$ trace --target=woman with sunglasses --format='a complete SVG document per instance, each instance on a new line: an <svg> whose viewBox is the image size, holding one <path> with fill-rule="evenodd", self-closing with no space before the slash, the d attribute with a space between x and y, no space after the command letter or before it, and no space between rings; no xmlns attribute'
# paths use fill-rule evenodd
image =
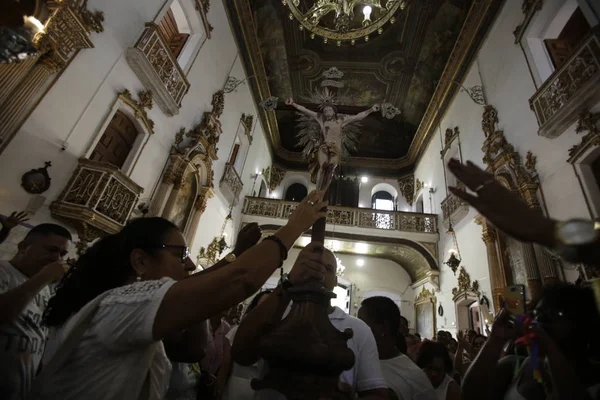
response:
<svg viewBox="0 0 600 400"><path fill-rule="evenodd" d="M84 399L163 400L167 389L171 368L161 340L177 335L216 314L236 304L255 293L282 263L295 240L316 221L327 214L321 210L328 204L322 200L322 193L315 191L308 195L292 213L287 224L261 243L249 249L229 265L204 274L198 274L187 277L187 270L194 269L184 237L174 224L162 218L147 218L135 220L127 224L120 233L102 238L82 255L61 281L55 295L50 301L44 315L44 323L52 329L44 358L42 372L34 384L30 399Z"/></svg>
<svg viewBox="0 0 600 400"><path fill-rule="evenodd" d="M501 311L494 322L490 336L469 369L463 381L462 392L464 400L496 399L501 400L540 400L547 399L574 400L597 399L600 387L600 371L598 367L597 334L600 324L600 319L591 289L564 283L546 287L534 311L534 327L529 331L534 333L539 352L537 359L539 365L533 366L531 356L519 365L514 357L500 358L505 344L526 333L522 327L516 326L505 310ZM533 372L534 366L541 372L541 380L536 379ZM520 366L516 375L514 369Z"/></svg>

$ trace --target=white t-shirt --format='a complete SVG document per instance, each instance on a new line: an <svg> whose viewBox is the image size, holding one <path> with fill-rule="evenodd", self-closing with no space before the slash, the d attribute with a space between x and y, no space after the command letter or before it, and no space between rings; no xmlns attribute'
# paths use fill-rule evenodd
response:
<svg viewBox="0 0 600 400"><path fill-rule="evenodd" d="M35 376L43 356L47 333L47 329L41 325L42 316L50 297L50 290L46 285L23 310L17 319L8 324L0 325L0 393L3 400L24 400L31 387L32 380ZM29 279L7 261L0 261L0 295L25 283Z"/></svg>
<svg viewBox="0 0 600 400"><path fill-rule="evenodd" d="M394 391L399 400L437 400L436 392L426 374L408 357L404 355L386 360L380 360L382 370L388 387Z"/></svg>
<svg viewBox="0 0 600 400"><path fill-rule="evenodd" d="M348 347L355 353L355 361L354 366L350 369L341 373L340 380L352 386L356 392L378 389L386 389L387 385L383 376L379 360L377 346L371 330L362 320L349 315L339 308L335 307L333 312L329 314L329 318L333 326L341 332L350 327L353 331L353 336L347 343ZM278 392L269 389L257 391L254 399L261 400L285 400L284 396ZM262 359L259 363L260 376L263 377L267 374L268 365Z"/></svg>
<svg viewBox="0 0 600 400"><path fill-rule="evenodd" d="M243 366L237 363L232 360L232 370L231 375L224 390L222 400L252 400L254 397L254 391L251 387L251 383L252 379L257 378L259 373L258 367L258 363L248 366ZM232 346L239 325L236 325L227 333L226 338Z"/></svg>
<svg viewBox="0 0 600 400"><path fill-rule="evenodd" d="M144 360L149 351L154 350L150 368L150 400L163 400L167 391L171 372L171 365L166 356L162 341L155 341L151 335L156 314L165 294L175 282L167 277L160 280L138 282L111 290L100 303L88 329L63 366L52 377L40 399L49 399L73 400L77 399L96 400L137 400L148 372ZM47 350L44 356L43 365L48 363L67 333L77 322L81 314L81 310L57 329L51 329Z"/></svg>

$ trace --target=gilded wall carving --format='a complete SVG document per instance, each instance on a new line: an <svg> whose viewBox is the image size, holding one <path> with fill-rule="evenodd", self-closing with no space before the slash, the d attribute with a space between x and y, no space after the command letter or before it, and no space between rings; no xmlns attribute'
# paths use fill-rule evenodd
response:
<svg viewBox="0 0 600 400"><path fill-rule="evenodd" d="M415 187L415 179L413 174L402 177L398 181L400 191L407 202L411 207L414 201Z"/></svg>
<svg viewBox="0 0 600 400"><path fill-rule="evenodd" d="M513 33L515 40L515 44L519 43L528 25L531 21L535 13L542 9L543 4L543 0L523 0L521 8L522 12L524 15L524 21L516 27Z"/></svg>
<svg viewBox="0 0 600 400"><path fill-rule="evenodd" d="M250 142L251 144L252 142L252 129L254 120L254 116L252 115L242 114L241 121L241 123L244 129L244 131Z"/></svg>
<svg viewBox="0 0 600 400"><path fill-rule="evenodd" d="M442 158L450 148L450 147L456 138L457 139L459 135L459 130L458 126L453 129L450 128L446 129L446 131L444 137L444 147L441 151L441 152Z"/></svg>
<svg viewBox="0 0 600 400"><path fill-rule="evenodd" d="M128 89L125 89L118 93L118 98L133 109L135 118L141 122L151 134L154 133L154 121L148 117L147 110L151 110L153 106L153 100L152 93L148 91L139 91L138 96L139 100L135 100Z"/></svg>
<svg viewBox="0 0 600 400"><path fill-rule="evenodd" d="M576 134L586 133L582 138L580 143L571 147L568 151L569 156L568 163L574 163L584 154L590 149L600 145L600 129L597 124L600 120L600 113L591 113L589 110L582 113L579 118L576 129Z"/></svg>
<svg viewBox="0 0 600 400"><path fill-rule="evenodd" d="M458 286L452 289L453 300L455 301L460 297L467 292L471 292L479 294L479 284L477 280L471 281L470 276L464 267L460 267L458 279Z"/></svg>
<svg viewBox="0 0 600 400"><path fill-rule="evenodd" d="M282 182L285 175L286 171L278 166L272 165L270 172L269 185L269 189L272 191L276 189L281 183Z"/></svg>

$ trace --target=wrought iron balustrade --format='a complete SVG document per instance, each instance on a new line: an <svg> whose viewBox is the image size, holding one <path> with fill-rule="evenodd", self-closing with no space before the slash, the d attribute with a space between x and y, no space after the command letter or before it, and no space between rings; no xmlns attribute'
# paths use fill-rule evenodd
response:
<svg viewBox="0 0 600 400"><path fill-rule="evenodd" d="M119 168L109 163L93 161L88 159L80 159L79 164L65 188L56 201L51 204L50 209L54 217L66 221L75 226L81 236L88 236L82 239L89 241L103 234L117 233L126 223L144 188L142 188L121 172Z"/></svg>
<svg viewBox="0 0 600 400"><path fill-rule="evenodd" d="M238 174L233 165L228 163L225 168L224 174L220 183L220 187L225 190L223 190L223 194L227 197L229 201L233 203L237 203L239 199L239 195L243 188L243 184Z"/></svg>
<svg viewBox="0 0 600 400"><path fill-rule="evenodd" d="M190 88L190 84L187 80L185 74L180 67L177 59L172 53L167 43L160 32L158 26L153 23L147 23L145 29L133 48L128 49L126 57L130 65L144 85L153 93L156 102L166 115L177 115L183 98Z"/></svg>
<svg viewBox="0 0 600 400"><path fill-rule="evenodd" d="M448 228L451 219L453 224L457 223L468 214L469 210L469 205L461 199L456 196L452 194L450 194L442 201L441 206L443 217L443 223L446 228Z"/></svg>
<svg viewBox="0 0 600 400"><path fill-rule="evenodd" d="M583 108L595 105L600 99L600 29L595 29L594 33L578 47L568 60L550 76L530 99L530 105L536 116L540 127L539 131L540 135L552 138L558 136L577 119Z"/></svg>
<svg viewBox="0 0 600 400"><path fill-rule="evenodd" d="M432 214L427 214L404 212L374 210L370 209L344 207L330 206L327 213L327 223L339 226L354 226L364 228L429 233L437 233L437 216ZM243 209L244 215L249 215L276 218L287 219L293 210L297 207L298 203L274 199L270 199L253 197L246 197Z"/></svg>

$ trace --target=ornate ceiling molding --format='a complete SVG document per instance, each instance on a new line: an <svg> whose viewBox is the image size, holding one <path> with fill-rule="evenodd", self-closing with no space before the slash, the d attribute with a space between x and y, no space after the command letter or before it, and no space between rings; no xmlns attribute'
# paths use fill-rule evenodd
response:
<svg viewBox="0 0 600 400"><path fill-rule="evenodd" d="M350 167L375 168L393 173L412 167L425 151L426 145L434 134L437 124L460 87L453 83L462 81L486 34L503 2L502 0L474 0L432 98L413 139L407 156L397 159L385 159L361 157L351 157L343 164ZM248 81L256 104L272 96L270 91L262 57L252 10L249 0L224 0L225 7L229 17L230 25L235 34L247 74L256 78ZM267 134L271 153L284 161L294 163L302 163L301 154L288 151L283 148L278 134L279 130L274 111L269 111L259 106L259 117L264 130Z"/></svg>
<svg viewBox="0 0 600 400"><path fill-rule="evenodd" d="M571 147L569 150L569 158L567 161L572 164L576 163L589 149L596 147L600 145L600 129L597 124L600 120L600 113L593 113L586 111L579 116L576 129L576 133L588 132L582 138L580 143Z"/></svg>

